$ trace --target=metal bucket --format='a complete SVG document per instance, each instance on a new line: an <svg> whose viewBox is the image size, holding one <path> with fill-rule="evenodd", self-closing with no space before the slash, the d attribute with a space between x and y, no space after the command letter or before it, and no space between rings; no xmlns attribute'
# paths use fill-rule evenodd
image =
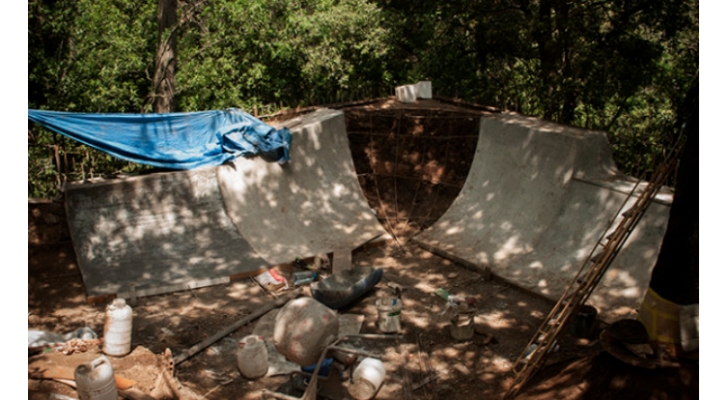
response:
<svg viewBox="0 0 728 400"><path fill-rule="evenodd" d="M472 338L474 334L474 312L461 312L456 316L451 319L450 330L451 335L454 339L459 340L468 340Z"/></svg>
<svg viewBox="0 0 728 400"><path fill-rule="evenodd" d="M587 338L591 336L594 326L595 318L596 320L597 310L593 306L587 305L583 305L574 316L569 329L572 336L579 338Z"/></svg>

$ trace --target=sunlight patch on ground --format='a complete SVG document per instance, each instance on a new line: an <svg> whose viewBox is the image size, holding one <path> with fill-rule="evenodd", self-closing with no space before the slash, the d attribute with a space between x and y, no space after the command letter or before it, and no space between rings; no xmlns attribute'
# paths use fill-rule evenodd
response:
<svg viewBox="0 0 728 400"><path fill-rule="evenodd" d="M499 372L505 373L510 371L513 364L507 359L503 357L498 355L493 356L488 358L482 358L482 363L486 365L491 367Z"/></svg>
<svg viewBox="0 0 728 400"><path fill-rule="evenodd" d="M479 314L478 319L482 321L486 324L493 329L503 329L512 328L517 325L517 320L511 317L507 317L503 312L499 311L494 311L488 314Z"/></svg>

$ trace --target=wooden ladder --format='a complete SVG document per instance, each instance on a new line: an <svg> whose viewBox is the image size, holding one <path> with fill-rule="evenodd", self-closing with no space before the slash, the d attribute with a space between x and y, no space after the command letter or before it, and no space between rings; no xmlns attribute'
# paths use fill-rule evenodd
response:
<svg viewBox="0 0 728 400"><path fill-rule="evenodd" d="M613 261L659 191L674 171L684 144L684 139L670 151L667 158L657 169L647 186L641 193L632 207L622 214L618 212L611 220L570 284L526 346L514 364L513 369L516 374L514 381L506 394L506 398L513 398L530 378L542 366L569 324L572 317L585 303ZM643 180L638 180L625 200L619 210L623 209ZM623 218L611 233L607 233L619 217Z"/></svg>

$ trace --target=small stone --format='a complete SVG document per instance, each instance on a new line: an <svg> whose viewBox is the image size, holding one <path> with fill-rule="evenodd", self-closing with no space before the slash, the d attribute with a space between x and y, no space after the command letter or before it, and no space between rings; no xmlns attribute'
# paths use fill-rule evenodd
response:
<svg viewBox="0 0 728 400"><path fill-rule="evenodd" d="M450 280L451 279L457 278L457 277L459 274L455 272L451 273L447 276Z"/></svg>

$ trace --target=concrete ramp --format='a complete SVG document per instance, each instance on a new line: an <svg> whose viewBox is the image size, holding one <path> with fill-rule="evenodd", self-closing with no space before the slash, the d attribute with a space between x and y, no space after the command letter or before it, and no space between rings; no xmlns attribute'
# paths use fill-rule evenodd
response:
<svg viewBox="0 0 728 400"><path fill-rule="evenodd" d="M635 181L619 173L614 165L605 133L568 127L522 116L504 114L482 118L478 147L465 185L453 204L438 222L414 238L423 247L461 261L478 269L486 269L512 283L557 301L569 285L612 217L618 213ZM603 315L622 315L638 307L647 288L667 224L671 195L663 194L658 201L652 204L589 301L599 308ZM636 199L637 192L623 208L628 209Z"/></svg>
<svg viewBox="0 0 728 400"><path fill-rule="evenodd" d="M220 167L218 171L220 186L230 218L241 233L262 257L273 265L291 261L298 257L309 257L321 252L329 252L335 249L352 249L386 233L369 207L357 179L346 134L344 116L341 111L323 109L286 122L292 134L291 161L282 165L267 162L259 158L247 159L239 158L233 164Z"/></svg>
<svg viewBox="0 0 728 400"><path fill-rule="evenodd" d="M230 275L262 269L269 266L239 234L227 215L218 186L216 171L211 169L157 174L130 178L123 180L69 185L66 189L66 207L69 226L78 262L89 297L114 294L127 298L133 288L138 295L156 294L226 282Z"/></svg>
<svg viewBox="0 0 728 400"><path fill-rule="evenodd" d="M233 163L210 169L157 174L105 182L69 184L66 189L66 206L69 225L79 265L89 297L114 294L129 298L132 287L138 296L171 292L183 289L227 282L232 275L251 274L274 265L339 249L351 249L385 234L365 201L357 180L346 137L343 113L329 110L321 110L289 122L293 136L290 163L283 166L257 158L239 158Z"/></svg>

